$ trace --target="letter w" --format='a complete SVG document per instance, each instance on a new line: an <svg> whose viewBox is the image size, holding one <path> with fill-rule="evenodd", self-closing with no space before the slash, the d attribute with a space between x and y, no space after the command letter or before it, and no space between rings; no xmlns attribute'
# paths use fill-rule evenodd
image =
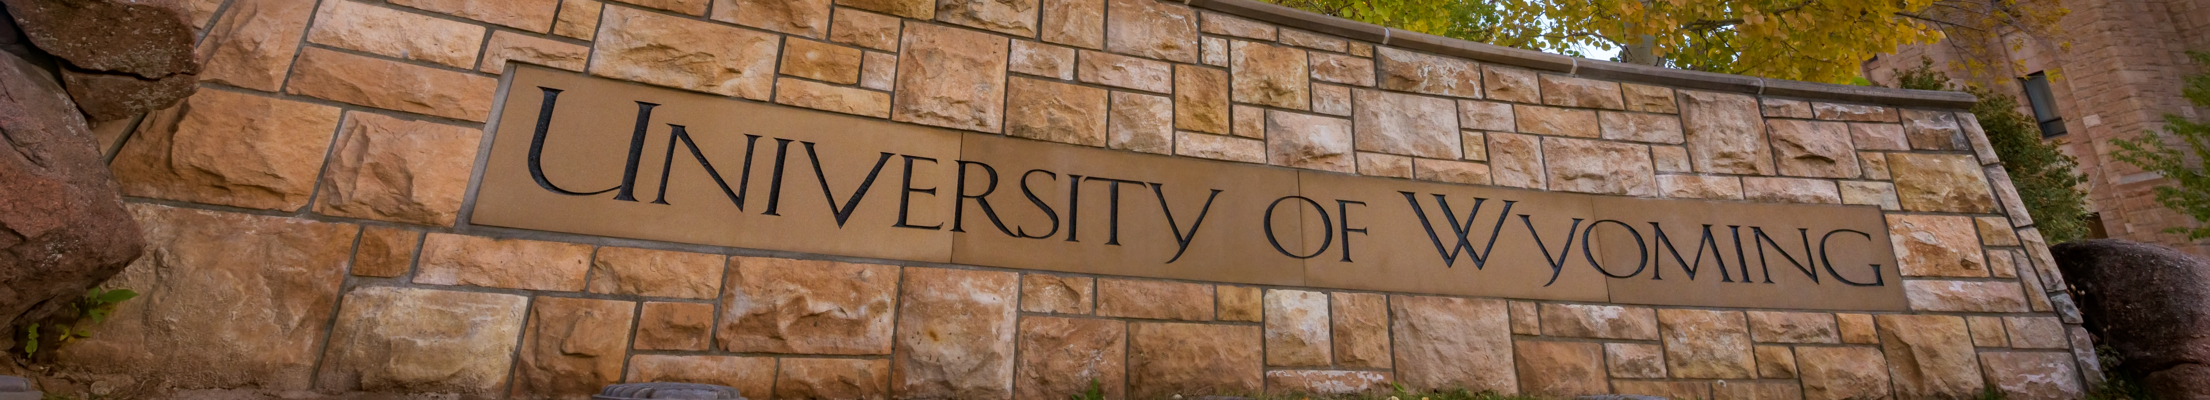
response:
<svg viewBox="0 0 2210 400"><path fill-rule="evenodd" d="M1475 197L1476 203L1461 222L1443 194L1431 194L1437 201L1456 238L1456 244L1447 248L1440 239L1414 192L1400 192L1414 210L1416 216L1426 231L1441 258L1445 261L1446 267L1452 267L1461 254L1466 254L1472 259L1477 269L1484 269L1487 256L1493 253L1494 246L1509 213L1516 201L1506 200L1503 209L1498 215L1485 249L1475 251L1468 236L1473 228L1475 219L1487 199Z"/></svg>

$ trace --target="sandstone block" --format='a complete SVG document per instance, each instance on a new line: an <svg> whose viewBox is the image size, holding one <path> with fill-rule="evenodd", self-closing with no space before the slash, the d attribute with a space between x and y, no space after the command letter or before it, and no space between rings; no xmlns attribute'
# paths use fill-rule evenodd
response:
<svg viewBox="0 0 2210 400"><path fill-rule="evenodd" d="M1173 70L1169 63L1146 59L1086 50L1080 53L1076 76L1082 82L1160 93L1166 93L1174 89Z"/></svg>
<svg viewBox="0 0 2210 400"><path fill-rule="evenodd" d="M513 239L499 239L441 233L432 233L425 239L418 273L414 278L413 283L437 285L459 285L530 290L580 291L585 288L585 278L592 248L588 245Z"/></svg>
<svg viewBox="0 0 2210 400"><path fill-rule="evenodd" d="M1461 131L1464 159L1476 161L1488 161L1488 151L1486 134L1478 131Z"/></svg>
<svg viewBox="0 0 2210 400"><path fill-rule="evenodd" d="M1391 376L1388 372L1364 371L1275 370L1266 372L1266 385L1269 391L1276 393L1314 394L1319 395L1368 393L1390 390Z"/></svg>
<svg viewBox="0 0 2210 400"><path fill-rule="evenodd" d="M1459 100L1458 105L1460 125L1461 129L1473 129L1491 131L1516 132L1516 117L1513 110L1514 106L1507 103L1466 100Z"/></svg>
<svg viewBox="0 0 2210 400"><path fill-rule="evenodd" d="M1905 281L1906 296L1913 310L1963 312L2026 312L2030 309L2018 283L2008 282L1955 281Z"/></svg>
<svg viewBox="0 0 2210 400"><path fill-rule="evenodd" d="M1744 197L1751 201L1782 203L1830 204L1841 203L1839 188L1834 181L1814 179L1750 177L1743 177Z"/></svg>
<svg viewBox="0 0 2210 400"><path fill-rule="evenodd" d="M372 226L363 230L353 261L351 273L356 276L373 277L396 277L403 276L409 272L414 261L415 253L421 242L423 234L419 232Z"/></svg>
<svg viewBox="0 0 2210 400"><path fill-rule="evenodd" d="M1677 114L1678 110L1674 90L1670 88L1629 83L1621 83L1626 111L1672 114Z"/></svg>
<svg viewBox="0 0 2210 400"><path fill-rule="evenodd" d="M1374 86L1375 76L1373 63L1369 60L1362 58L1326 53L1310 53L1309 60L1312 79L1319 81L1366 87Z"/></svg>
<svg viewBox="0 0 2210 400"><path fill-rule="evenodd" d="M145 117L133 138L123 146L110 166L125 195L274 210L297 210L306 203L340 116L338 108L209 89L200 91L174 108L158 111Z"/></svg>
<svg viewBox="0 0 2210 400"><path fill-rule="evenodd" d="M1898 151L1909 150L1908 142L1905 138L1901 125L1878 123L1854 123L1848 123L1852 142L1857 149L1864 150L1889 150Z"/></svg>
<svg viewBox="0 0 2210 400"><path fill-rule="evenodd" d="M1129 398L1165 398L1176 395L1192 398L1208 395L1256 393L1262 390L1261 329L1256 326L1137 322L1130 325L1128 367Z"/></svg>
<svg viewBox="0 0 2210 400"><path fill-rule="evenodd" d="M1484 82L1488 90L1488 99L1531 104L1541 103L1541 93L1537 73L1531 70L1517 68L1482 65Z"/></svg>
<svg viewBox="0 0 2210 400"><path fill-rule="evenodd" d="M769 100L772 89L778 42L775 35L705 22L668 16L622 7L608 7L604 13L588 70L594 75L604 77L755 100Z"/></svg>
<svg viewBox="0 0 2210 400"><path fill-rule="evenodd" d="M1325 293L1310 291L1279 290L1267 290L1265 294L1265 357L1267 366L1286 367L1323 367L1331 364L1333 345L1330 341L1329 305Z"/></svg>
<svg viewBox="0 0 2210 400"><path fill-rule="evenodd" d="M1097 280L1098 316L1132 318L1205 321L1214 319L1213 307L1214 289L1211 285L1165 281L1114 279Z"/></svg>
<svg viewBox="0 0 2210 400"><path fill-rule="evenodd" d="M891 353L892 311L900 271L894 266L732 256L721 296L722 313L716 339L723 351L813 354L879 355Z"/></svg>
<svg viewBox="0 0 2210 400"><path fill-rule="evenodd" d="M371 107L480 122L487 119L498 81L491 78L311 48L299 56L286 89L288 93Z"/></svg>
<svg viewBox="0 0 2210 400"><path fill-rule="evenodd" d="M1991 347L1996 348L2010 347L2003 325L2003 317L1983 316L1967 316L1966 320L1971 339L1975 346L1985 348Z"/></svg>
<svg viewBox="0 0 2210 400"><path fill-rule="evenodd" d="M896 52L899 46L902 20L894 16L872 13L853 8L841 8L836 11L829 29L829 40L834 42L848 44L876 50Z"/></svg>
<svg viewBox="0 0 2210 400"><path fill-rule="evenodd" d="M1198 18L1196 12L1186 6L1156 1L1138 0L1106 0L1107 15L1106 28L1113 34L1104 38L1106 51L1183 63L1196 63L1198 59Z"/></svg>
<svg viewBox="0 0 2210 400"><path fill-rule="evenodd" d="M1745 318L1738 312L1679 309L1662 309L1657 312L1666 354L1667 369L1673 378L1734 379L1745 379L1752 376L1753 362L1751 340Z"/></svg>
<svg viewBox="0 0 2210 400"><path fill-rule="evenodd" d="M1890 398L1890 380L1885 359L1879 348L1861 347L1801 347L1796 350L1800 368L1799 373L1803 391L1803 398L1823 400L1884 398Z"/></svg>
<svg viewBox="0 0 2210 400"><path fill-rule="evenodd" d="M1249 138L1262 139L1266 138L1265 131L1266 126L1265 117L1265 109L1253 106L1233 105L1231 109L1231 129L1232 135Z"/></svg>
<svg viewBox="0 0 2210 400"><path fill-rule="evenodd" d="M1371 58L1374 54L1373 45L1362 42L1350 42L1348 48L1348 53L1354 56L1365 58Z"/></svg>
<svg viewBox="0 0 2210 400"><path fill-rule="evenodd" d="M1766 122L1772 141L1772 146L1778 159L1777 168L1780 175L1807 177L1842 178L1853 178L1858 176L1860 170L1844 123L1774 119Z"/></svg>
<svg viewBox="0 0 2210 400"><path fill-rule="evenodd" d="M1518 340L1514 346L1519 388L1523 394L1559 397L1577 396L1606 393L1610 391L1606 379L1602 347L1599 343Z"/></svg>
<svg viewBox="0 0 2210 400"><path fill-rule="evenodd" d="M1663 378L1667 377L1662 345L1650 344L1620 343L1604 343L1609 375L1614 378Z"/></svg>
<svg viewBox="0 0 2210 400"><path fill-rule="evenodd" d="M1094 278L1060 276L1039 274L1023 274L1022 279L1020 310L1026 312L1077 314L1089 314L1094 307L1092 296L1094 289Z"/></svg>
<svg viewBox="0 0 2210 400"><path fill-rule="evenodd" d="M710 304L663 302L646 302L642 307L637 324L633 347L638 350L709 351L713 325L714 307Z"/></svg>
<svg viewBox="0 0 2210 400"><path fill-rule="evenodd" d="M372 113L353 112L348 114L326 168L322 173L315 211L320 214L449 227L456 220L479 149L480 130L421 121L407 121Z"/></svg>
<svg viewBox="0 0 2210 400"><path fill-rule="evenodd" d="M1020 37L1036 37L1038 26L1038 9L1040 5L1038 0L1012 0L1008 1L988 0L946 0L937 2L936 20L943 22L997 32Z"/></svg>
<svg viewBox="0 0 2210 400"><path fill-rule="evenodd" d="M1222 70L1177 64L1174 68L1174 128L1216 134L1228 134L1230 130L1229 74Z"/></svg>
<svg viewBox="0 0 2210 400"><path fill-rule="evenodd" d="M1721 381L1712 383L1713 399L1767 399L1798 400L1803 399L1803 390L1800 382L1790 381Z"/></svg>
<svg viewBox="0 0 2210 400"><path fill-rule="evenodd" d="M1843 344L1874 344L1879 343L1875 328L1875 320L1872 315L1864 314L1836 314L1837 328Z"/></svg>
<svg viewBox="0 0 2210 400"><path fill-rule="evenodd" d="M312 43L397 58L427 62L465 69L475 65L486 29L481 26L352 1L335 1L322 4L313 27L308 33L307 40Z"/></svg>
<svg viewBox="0 0 2210 400"><path fill-rule="evenodd" d="M1652 146L1652 157L1655 170L1661 173L1683 173L1692 172L1692 168L1686 148L1681 146Z"/></svg>
<svg viewBox="0 0 2210 400"><path fill-rule="evenodd" d="M1492 180L1496 185L1512 187L1540 189L1545 187L1545 171L1542 164L1543 156L1539 136L1495 132L1487 133Z"/></svg>
<svg viewBox="0 0 2210 400"><path fill-rule="evenodd" d="M1253 287L1216 285L1219 321L1262 322L1263 305L1261 289Z"/></svg>
<svg viewBox="0 0 2210 400"><path fill-rule="evenodd" d="M1881 315L1877 318L1882 351L1889 357L1888 370L1895 384L1896 396L1905 398L1960 397L1976 395L1985 385L1963 317L1924 315Z"/></svg>
<svg viewBox="0 0 2210 400"><path fill-rule="evenodd" d="M387 392L434 392L496 396L506 387L518 338L522 333L529 298L514 295L371 286L356 289L346 295L328 340L330 344L322 359L317 387L325 390Z"/></svg>
<svg viewBox="0 0 2210 400"><path fill-rule="evenodd" d="M1107 144L1109 148L1159 154L1170 154L1173 150L1174 133L1172 124L1181 121L1174 115L1174 109L1178 104L1169 98L1128 92L1113 92L1110 97L1112 102L1108 123L1109 139Z"/></svg>
<svg viewBox="0 0 2210 400"><path fill-rule="evenodd" d="M1902 109L1904 135L1913 150L1965 150L1970 148L1965 142L1963 132L1953 113Z"/></svg>
<svg viewBox="0 0 2210 400"><path fill-rule="evenodd" d="M1613 82L1546 74L1540 76L1541 90L1544 104L1556 106L1584 108L1597 108L1613 110L1623 110L1625 105L1619 83Z"/></svg>
<svg viewBox="0 0 2210 400"><path fill-rule="evenodd" d="M1377 49L1376 57L1379 62L1379 85L1383 89L1466 98L1482 98L1480 65L1467 60L1426 54L1386 47Z"/></svg>
<svg viewBox="0 0 2210 400"><path fill-rule="evenodd" d="M1607 111L1599 113L1600 136L1605 139L1671 144L1680 144L1684 139L1678 117L1670 115L1611 112Z"/></svg>
<svg viewBox="0 0 2210 400"><path fill-rule="evenodd" d="M2067 349L2068 341L2063 323L2057 317L2003 317L2003 325L2007 326L2008 337L2011 347L2037 349Z"/></svg>
<svg viewBox="0 0 2210 400"><path fill-rule="evenodd" d="M1540 308L1541 322L1541 335L1548 336L1643 340L1657 340L1659 336L1655 309L1642 307L1566 304L1542 304Z"/></svg>
<svg viewBox="0 0 2210 400"><path fill-rule="evenodd" d="M1513 393L1519 390L1512 355L1507 346L1511 341L1505 301L1498 300L1411 296L1391 296L1393 346L1397 350L1395 364L1399 381L1411 389L1463 388L1476 391L1485 390Z"/></svg>
<svg viewBox="0 0 2210 400"><path fill-rule="evenodd" d="M1309 80L1306 51L1289 47L1242 41L1232 41L1230 48L1230 70L1232 74L1232 97L1233 101L1300 110L1309 109Z"/></svg>
<svg viewBox="0 0 2210 400"><path fill-rule="evenodd" d="M776 92L774 99L775 103L820 110L879 118L891 116L891 94L856 88L837 86L816 82L785 78L777 78L781 89Z"/></svg>
<svg viewBox="0 0 2210 400"><path fill-rule="evenodd" d="M917 23L904 35L899 67L899 89L894 95L892 120L942 127L995 133L1001 130L1000 121L1004 114L1005 81L1008 39L983 33Z"/></svg>
<svg viewBox="0 0 2210 400"><path fill-rule="evenodd" d="M1817 119L1865 122L1884 122L1893 123L1899 121L1894 109L1884 107L1867 105L1826 103L1812 103L1812 108Z"/></svg>
<svg viewBox="0 0 2210 400"><path fill-rule="evenodd" d="M1792 379L1798 376L1798 367L1793 353L1789 346L1756 345L1753 350L1758 377L1766 379Z"/></svg>
<svg viewBox="0 0 2210 400"><path fill-rule="evenodd" d="M1861 205L1874 205L1888 211L1897 211L1901 209L1892 183L1879 182L1841 181L1841 196L1842 204Z"/></svg>
<svg viewBox="0 0 2210 400"><path fill-rule="evenodd" d="M1519 301L1511 301L1507 305L1513 335L1540 335L1540 316L1538 303Z"/></svg>
<svg viewBox="0 0 2210 400"><path fill-rule="evenodd" d="M1833 315L1824 313L1787 312L1767 311L1747 311L1747 315L1752 339L1758 342L1775 343L1839 343L1840 338Z"/></svg>
<svg viewBox="0 0 2210 400"><path fill-rule="evenodd" d="M554 40L517 34L505 31L498 31L493 34L485 48L484 60L478 70L489 74L501 74L509 61L517 61L579 72L585 69L589 53L589 47Z"/></svg>
<svg viewBox="0 0 2210 400"><path fill-rule="evenodd" d="M1922 211L1976 213L1995 213L1994 202L1986 179L1970 155L1909 154L1894 153L1888 155L1888 166L1894 177L1901 203L1905 210Z"/></svg>
<svg viewBox="0 0 2210 400"><path fill-rule="evenodd" d="M198 61L204 66L198 76L201 81L222 83L244 88L270 92L278 91L298 51L302 35L315 10L315 3L283 0L235 1L226 16L207 30L197 51Z"/></svg>
<svg viewBox="0 0 2210 400"><path fill-rule="evenodd" d="M775 377L774 398L805 399L837 399L882 400L889 398L890 362L885 360L795 358L782 358Z"/></svg>
<svg viewBox="0 0 2210 400"><path fill-rule="evenodd" d="M532 32L544 33L550 28L555 19L560 0L393 0L392 3L424 10L452 15L463 18L496 24Z"/></svg>
<svg viewBox="0 0 2210 400"><path fill-rule="evenodd" d="M618 382L621 378L629 339L629 326L634 318L635 302L540 296L535 299L528 326L523 338L511 393L517 397L571 397L595 394L604 386Z"/></svg>
<svg viewBox="0 0 2210 400"><path fill-rule="evenodd" d="M1906 276L1971 277L1988 277L1986 263L1979 242L1973 231L1972 217L1929 215L1888 215L1887 219L1901 273Z"/></svg>
<svg viewBox="0 0 2210 400"><path fill-rule="evenodd" d="M1521 132L1551 136L1558 136L1588 138L1596 138L1602 136L1601 121L1596 111L1524 105L1514 105L1514 113L1517 119L1516 125Z"/></svg>
<svg viewBox="0 0 2210 400"><path fill-rule="evenodd" d="M1412 160L1408 157L1386 154L1362 152L1355 153L1357 173L1361 175L1402 178L1412 178L1414 174Z"/></svg>
<svg viewBox="0 0 2210 400"><path fill-rule="evenodd" d="M1351 88L1346 86L1323 84L1313 84L1312 91L1313 112L1337 116L1351 116L1354 110Z"/></svg>
<svg viewBox="0 0 2210 400"><path fill-rule="evenodd" d="M786 40L780 64L781 74L847 85L856 84L859 80L863 56L861 50L815 41L799 39Z"/></svg>
<svg viewBox="0 0 2210 400"><path fill-rule="evenodd" d="M1413 179L1474 185L1487 185L1491 183L1491 173L1487 164L1471 162L1450 161L1427 159L1412 159Z"/></svg>
<svg viewBox="0 0 2210 400"><path fill-rule="evenodd" d="M1329 294L1333 353L1336 365L1345 368L1392 368L1390 339L1388 331L1388 310L1385 295L1365 293L1338 293Z"/></svg>
<svg viewBox="0 0 2210 400"><path fill-rule="evenodd" d="M1666 198L1700 199L1743 199L1744 193L1741 179L1733 176L1681 175L1657 175L1657 181L1660 191Z"/></svg>
<svg viewBox="0 0 2210 400"><path fill-rule="evenodd" d="M728 264L726 257L719 255L618 247L600 247L592 264L588 292L595 293L636 296L704 299L711 299L720 294L724 268Z"/></svg>
<svg viewBox="0 0 2210 400"><path fill-rule="evenodd" d="M645 7L658 9L695 16L705 16L709 4L709 0L614 0L624 3Z"/></svg>
<svg viewBox="0 0 2210 400"><path fill-rule="evenodd" d="M1017 275L1012 273L924 268L906 268L899 302L897 348L892 361L892 391L902 397L922 397L974 399L1011 397L1015 346L1018 288Z"/></svg>
<svg viewBox="0 0 2210 400"><path fill-rule="evenodd" d="M2016 250L1990 250L1985 255L1989 265L1991 276L1998 278L2018 278L2019 271L2025 270L2030 271L2031 265L2023 265L2025 258Z"/></svg>
<svg viewBox="0 0 2210 400"><path fill-rule="evenodd" d="M1770 98L1763 98L1760 103L1763 115L1770 118L1783 118L1812 119L1814 115L1810 103L1805 101Z"/></svg>
<svg viewBox="0 0 2210 400"><path fill-rule="evenodd" d="M1227 39L1212 37L1201 37L1201 52L1200 56L1202 64L1211 66L1222 67L1228 67L1228 49L1229 43Z"/></svg>
<svg viewBox="0 0 2210 400"><path fill-rule="evenodd" d="M1118 320L1041 317L1027 317L1019 323L1019 350L1021 355L1015 377L1015 400L1055 400L1086 392L1094 381L1109 398L1121 397L1126 386L1127 336L1127 323Z"/></svg>
<svg viewBox="0 0 2210 400"><path fill-rule="evenodd" d="M1185 156L1227 161L1251 163L1264 163L1266 155L1266 143L1261 140L1244 139L1227 136L1192 133L1185 131L1176 131L1175 154Z"/></svg>
<svg viewBox="0 0 2210 400"><path fill-rule="evenodd" d="M1276 40L1276 28L1272 25L1226 14L1211 12L1201 12L1200 31L1204 33L1269 41Z"/></svg>
<svg viewBox="0 0 2210 400"><path fill-rule="evenodd" d="M866 52L863 59L860 81L859 85L864 88L882 91L890 91L894 89L898 60L896 54L873 52Z"/></svg>
<svg viewBox="0 0 2210 400"><path fill-rule="evenodd" d="M1061 44L1090 49L1102 49L1104 45L1106 0L1045 0L1042 5L1043 9L1040 39L1046 42Z"/></svg>
<svg viewBox="0 0 2210 400"><path fill-rule="evenodd" d="M1273 133L1266 138L1268 150L1267 158L1270 164L1291 167L1349 173L1355 172L1353 149L1353 126L1350 120L1276 111L1267 111L1267 130Z"/></svg>
<svg viewBox="0 0 2210 400"><path fill-rule="evenodd" d="M1354 106L1356 114L1353 121L1357 150L1429 158L1458 159L1462 150L1454 113L1455 105L1451 100L1357 88L1354 92Z"/></svg>
<svg viewBox="0 0 2210 400"><path fill-rule="evenodd" d="M1864 171L1864 177L1867 179L1882 180L1892 180L1892 175L1887 166L1887 158L1884 153L1872 152L1859 152L1859 161Z"/></svg>
<svg viewBox="0 0 2210 400"><path fill-rule="evenodd" d="M597 25L603 10L603 2L596 0L562 0L552 32L553 34L581 40L594 40L597 29Z"/></svg>
<svg viewBox="0 0 2210 400"><path fill-rule="evenodd" d="M1613 387L1614 391L1621 394L1653 396L1670 399L1700 399L1711 398L1711 389L1712 383L1707 381L1643 381L1613 380Z"/></svg>
<svg viewBox="0 0 2210 400"><path fill-rule="evenodd" d="M1347 43L1344 39L1300 30L1284 28L1280 30L1280 41L1287 45L1342 53L1347 51Z"/></svg>
<svg viewBox="0 0 2210 400"><path fill-rule="evenodd" d="M1076 50L1070 47L1056 46L1028 40L1014 40L1011 47L1009 71L1018 73L1065 80L1075 80Z"/></svg>
<svg viewBox="0 0 2210 400"><path fill-rule="evenodd" d="M1698 91L1681 91L1682 117L1686 142L1695 171L1703 173L1720 173L1754 175L1769 175L1774 169L1756 98L1750 96Z"/></svg>
<svg viewBox="0 0 2210 400"><path fill-rule="evenodd" d="M630 382L675 382L720 385L735 388L741 393L768 393L776 382L776 360L769 357L654 355L653 355L636 355L631 358L626 380Z"/></svg>
<svg viewBox="0 0 2210 400"><path fill-rule="evenodd" d="M2071 399L2080 398L2085 394L2072 361L2066 354L2057 353L2003 352L1989 352L1979 354L1987 383L2010 399Z"/></svg>
<svg viewBox="0 0 2210 400"><path fill-rule="evenodd" d="M912 19L929 20L935 18L934 2L927 0L836 0L836 5L883 13Z"/></svg>
<svg viewBox="0 0 2210 400"><path fill-rule="evenodd" d="M1088 146L1101 147L1107 143L1108 90L1026 78L1011 78L1009 86L1005 125L1007 134L1012 136Z"/></svg>
<svg viewBox="0 0 2210 400"><path fill-rule="evenodd" d="M1989 246L2016 246L2020 244L2019 238L2007 218L2000 217L1975 217L1974 220L1982 243Z"/></svg>
<svg viewBox="0 0 2210 400"><path fill-rule="evenodd" d="M1658 192L1648 146L1603 141L1561 138L1549 138L1543 141L1543 153L1550 190L1603 194L1615 194L1645 197L1656 196Z"/></svg>

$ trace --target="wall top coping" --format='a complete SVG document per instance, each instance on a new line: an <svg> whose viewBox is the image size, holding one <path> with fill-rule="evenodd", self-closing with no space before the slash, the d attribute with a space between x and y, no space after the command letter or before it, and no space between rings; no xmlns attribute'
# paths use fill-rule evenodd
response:
<svg viewBox="0 0 2210 400"><path fill-rule="evenodd" d="M1617 81L1655 84L1696 89L1756 94L1762 96L1874 104L1892 106L1964 109L1976 102L1976 97L1966 93L1828 84L1666 68L1588 59L1500 46L1396 29L1319 14L1256 0L1186 0L1190 6L1321 33L1390 46L1464 58L1472 60Z"/></svg>

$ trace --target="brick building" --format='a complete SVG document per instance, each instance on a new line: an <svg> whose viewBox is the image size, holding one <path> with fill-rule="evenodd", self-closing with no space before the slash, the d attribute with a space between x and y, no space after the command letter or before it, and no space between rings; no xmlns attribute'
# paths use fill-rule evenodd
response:
<svg viewBox="0 0 2210 400"><path fill-rule="evenodd" d="M2059 21L2056 37L2027 40L2026 47L1992 46L2004 60L1982 60L1992 67L1980 74L1968 74L1951 64L1964 53L1951 43L1906 47L1891 55L1884 55L1864 63L1865 77L1892 87L1896 71L1918 65L1922 57L1930 58L1953 78L2017 94L2026 114L2042 120L2045 138L2063 141L2065 153L2076 156L2087 179L2091 210L2101 225L2089 235L2163 244L2196 254L2210 254L2210 247L2201 242L2190 242L2182 235L2161 232L2167 228L2196 224L2190 218L2155 203L2153 189L2171 182L2158 174L2141 170L2114 158L2114 140L2135 137L2145 130L2163 130L2163 115L2174 114L2195 120L2210 116L2210 111L2193 106L2181 95L2182 78L2203 70L2186 56L2186 51L2210 51L2210 3L2197 0L2062 0L2071 12Z"/></svg>

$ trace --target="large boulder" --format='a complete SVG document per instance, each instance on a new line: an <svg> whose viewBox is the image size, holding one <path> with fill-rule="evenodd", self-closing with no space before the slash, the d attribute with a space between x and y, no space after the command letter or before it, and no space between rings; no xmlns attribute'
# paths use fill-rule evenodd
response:
<svg viewBox="0 0 2210 400"><path fill-rule="evenodd" d="M137 224L123 207L113 177L102 161L86 122L57 79L13 54L0 53L0 189L0 239L0 327L9 327L40 318L83 295L86 289L110 278L139 256L145 243Z"/></svg>
<svg viewBox="0 0 2210 400"><path fill-rule="evenodd" d="M153 110L167 108L193 93L201 65L193 52L194 28L173 1L86 0L0 0L27 40L63 63L61 71L77 107L95 121L117 120Z"/></svg>
<svg viewBox="0 0 2210 400"><path fill-rule="evenodd" d="M2161 246L2118 240L2089 240L2056 245L2052 249L2055 259L2072 288L2086 326L2123 361L2114 372L2139 379L2159 398L2176 399L2210 398L2210 344L2210 262Z"/></svg>

